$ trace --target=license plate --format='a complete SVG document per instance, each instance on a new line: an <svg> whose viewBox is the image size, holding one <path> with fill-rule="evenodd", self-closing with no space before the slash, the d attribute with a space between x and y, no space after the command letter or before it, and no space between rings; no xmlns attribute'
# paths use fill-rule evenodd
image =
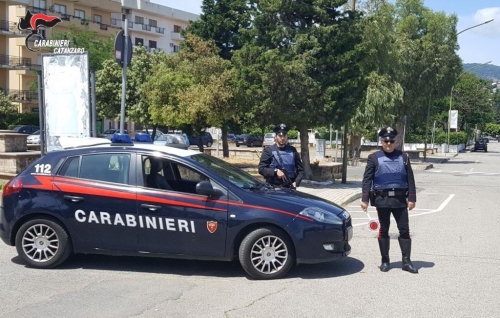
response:
<svg viewBox="0 0 500 318"><path fill-rule="evenodd" d="M388 196L395 196L395 192L393 191L388 191Z"/></svg>

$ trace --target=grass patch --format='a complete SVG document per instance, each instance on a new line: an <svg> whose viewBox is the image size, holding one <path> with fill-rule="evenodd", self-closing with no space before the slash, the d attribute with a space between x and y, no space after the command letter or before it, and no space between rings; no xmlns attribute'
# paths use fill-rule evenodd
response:
<svg viewBox="0 0 500 318"><path fill-rule="evenodd" d="M259 161L258 159L250 158L234 157L230 157L228 158L220 158L223 160L237 167L244 168L253 167L257 168Z"/></svg>

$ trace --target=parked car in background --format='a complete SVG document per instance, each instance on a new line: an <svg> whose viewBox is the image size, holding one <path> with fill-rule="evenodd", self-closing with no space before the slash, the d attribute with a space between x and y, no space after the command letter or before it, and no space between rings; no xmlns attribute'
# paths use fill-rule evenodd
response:
<svg viewBox="0 0 500 318"><path fill-rule="evenodd" d="M112 139L114 134L120 132L120 129L109 129L105 131L100 135L98 135L98 137L107 138L105 139L111 140ZM128 134L128 131L126 130L123 131L125 132L123 133Z"/></svg>
<svg viewBox="0 0 500 318"><path fill-rule="evenodd" d="M31 134L27 137L27 144L40 144L40 130L37 130L37 131Z"/></svg>
<svg viewBox="0 0 500 318"><path fill-rule="evenodd" d="M211 147L213 144L213 139L212 135L208 132L204 132L202 135L202 141L203 145L207 147ZM198 136L189 136L189 144L192 146L197 146L198 144Z"/></svg>
<svg viewBox="0 0 500 318"><path fill-rule="evenodd" d="M263 146L264 147L268 147L274 144L275 143L274 139L275 137L275 133L268 133L264 135Z"/></svg>
<svg viewBox="0 0 500 318"><path fill-rule="evenodd" d="M159 145L178 148L183 149L187 149L190 147L189 146L186 142L185 138L180 134L164 134L160 136L154 141L154 145Z"/></svg>
<svg viewBox="0 0 500 318"><path fill-rule="evenodd" d="M248 134L242 134L237 137L236 142L236 147L238 147L241 145L246 145L247 147L262 146L263 144L263 136Z"/></svg>
<svg viewBox="0 0 500 318"><path fill-rule="evenodd" d="M487 141L484 139L486 138L482 138L477 141L476 142L473 151L477 151L481 150L485 152L487 152Z"/></svg>
<svg viewBox="0 0 500 318"><path fill-rule="evenodd" d="M39 128L38 126L22 125L18 125L11 129L17 132L17 133L28 134L32 134L38 130L39 130Z"/></svg>
<svg viewBox="0 0 500 318"><path fill-rule="evenodd" d="M161 136L165 134L165 133L158 129L157 128L155 136L155 140L156 140ZM139 133L149 133L151 136L153 132L153 129L151 128L146 128L148 129L144 129Z"/></svg>

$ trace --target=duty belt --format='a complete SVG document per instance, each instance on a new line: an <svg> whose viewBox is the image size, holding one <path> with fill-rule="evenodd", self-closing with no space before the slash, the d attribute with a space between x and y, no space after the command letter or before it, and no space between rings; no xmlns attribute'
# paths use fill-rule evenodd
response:
<svg viewBox="0 0 500 318"><path fill-rule="evenodd" d="M375 195L380 196L391 196L389 197L396 196L406 196L408 192L405 190L375 190Z"/></svg>

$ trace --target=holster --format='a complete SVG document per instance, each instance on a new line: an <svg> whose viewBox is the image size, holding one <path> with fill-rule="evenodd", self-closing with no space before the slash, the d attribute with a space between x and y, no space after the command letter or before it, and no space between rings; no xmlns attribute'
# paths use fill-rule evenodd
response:
<svg viewBox="0 0 500 318"><path fill-rule="evenodd" d="M369 197L370 205L373 206L374 206L375 202L376 195L375 194L375 190L371 189L369 192Z"/></svg>

